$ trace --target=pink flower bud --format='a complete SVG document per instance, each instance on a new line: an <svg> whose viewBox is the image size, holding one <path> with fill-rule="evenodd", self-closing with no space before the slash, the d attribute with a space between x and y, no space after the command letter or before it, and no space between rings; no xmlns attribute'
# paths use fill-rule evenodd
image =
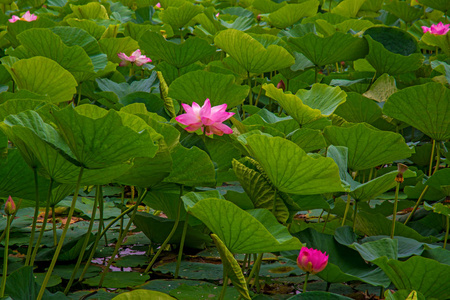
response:
<svg viewBox="0 0 450 300"><path fill-rule="evenodd" d="M155 5L157 8L161 8L161 4L159 2Z"/></svg>
<svg viewBox="0 0 450 300"><path fill-rule="evenodd" d="M300 251L297 261L297 264L300 269L311 274L315 274L320 272L325 269L326 265L327 265L329 256L319 250L311 248L303 247Z"/></svg>
<svg viewBox="0 0 450 300"><path fill-rule="evenodd" d="M281 81L278 83L276 87L279 89L282 89L284 92L286 88L286 86L283 80L279 80Z"/></svg>
<svg viewBox="0 0 450 300"><path fill-rule="evenodd" d="M13 215L16 210L16 206L11 196L9 196L6 202L5 207L5 213L8 215Z"/></svg>

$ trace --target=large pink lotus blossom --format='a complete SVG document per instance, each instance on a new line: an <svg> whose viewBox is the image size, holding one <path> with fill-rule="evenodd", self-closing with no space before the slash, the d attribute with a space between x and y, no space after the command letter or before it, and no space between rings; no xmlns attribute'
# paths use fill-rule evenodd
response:
<svg viewBox="0 0 450 300"><path fill-rule="evenodd" d="M206 99L203 106L201 107L195 102L193 102L192 107L186 104L182 104L183 108L187 112L175 118L179 123L189 126L184 129L191 133L200 129L207 135L215 134L221 136L224 134L229 134L233 133L232 129L226 125L221 123L235 114L233 113L226 112L227 104L218 105L218 106L211 107L210 100Z"/></svg>
<svg viewBox="0 0 450 300"><path fill-rule="evenodd" d="M439 35L444 35L448 33L450 29L450 24L448 24L444 25L441 21L440 23L431 25L431 27L422 26L423 31L424 33L429 32L432 34Z"/></svg>
<svg viewBox="0 0 450 300"><path fill-rule="evenodd" d="M19 17L15 15L14 14L10 20L9 18L9 22L12 23L14 23L19 20L23 21L32 22L30 21L35 21L37 18L37 16L33 14L30 13L30 11L28 11L21 17Z"/></svg>
<svg viewBox="0 0 450 300"><path fill-rule="evenodd" d="M297 264L300 269L313 275L322 271L326 266L328 262L328 258L329 256L319 250L311 248L303 247L300 251L297 261Z"/></svg>
<svg viewBox="0 0 450 300"><path fill-rule="evenodd" d="M161 8L161 4L159 2L155 5L157 8Z"/></svg>
<svg viewBox="0 0 450 300"><path fill-rule="evenodd" d="M152 60L144 55L142 55L140 49L139 49L135 51L129 56L128 56L124 53L119 53L118 56L122 61L120 62L119 66L126 66L130 64L134 64L137 66L141 66L146 63L151 62L152 62Z"/></svg>

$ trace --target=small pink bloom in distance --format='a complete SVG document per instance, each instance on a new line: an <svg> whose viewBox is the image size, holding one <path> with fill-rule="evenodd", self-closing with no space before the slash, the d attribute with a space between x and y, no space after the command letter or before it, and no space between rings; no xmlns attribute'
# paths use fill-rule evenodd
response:
<svg viewBox="0 0 450 300"><path fill-rule="evenodd" d="M13 15L11 19L8 20L10 21L8 22L13 23L20 20L29 22L33 21L37 19L37 16L33 14L30 13L30 11L28 11L21 17L19 17L15 15Z"/></svg>
<svg viewBox="0 0 450 300"><path fill-rule="evenodd" d="M140 50L139 49L135 51L129 56L128 56L124 53L119 53L118 56L122 61L120 62L119 66L126 66L130 64L134 64L137 66L141 66L146 63L151 62L152 62L152 60L144 55L142 55Z"/></svg>

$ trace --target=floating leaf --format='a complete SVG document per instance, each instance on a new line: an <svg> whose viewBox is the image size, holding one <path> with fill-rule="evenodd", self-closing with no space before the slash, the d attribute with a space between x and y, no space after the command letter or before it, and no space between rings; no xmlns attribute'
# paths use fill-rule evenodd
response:
<svg viewBox="0 0 450 300"><path fill-rule="evenodd" d="M172 300L176 299L163 292L140 289L139 289L129 292L121 293L121 294L111 299L118 300L144 300L148 299L161 300Z"/></svg>
<svg viewBox="0 0 450 300"><path fill-rule="evenodd" d="M348 167L353 171L368 169L383 164L408 157L414 152L406 144L403 137L399 134L391 132L381 131L372 128L365 124L361 123L348 127L340 127L334 126L326 127L324 131L325 138L332 144L336 146L344 146L348 148Z"/></svg>
<svg viewBox="0 0 450 300"><path fill-rule="evenodd" d="M288 193L307 195L319 194L324 193L342 191L340 180L338 167L331 158L320 157L314 158L307 155L305 151L292 142L282 138L276 137L273 138L261 135L252 135L247 138L247 144L250 150L258 162L259 162L274 186L281 191Z"/></svg>
<svg viewBox="0 0 450 300"><path fill-rule="evenodd" d="M145 275L140 273L134 272L108 272L105 276L102 286L108 288L126 288L141 285L149 279L149 275ZM83 281L83 283L92 286L98 286L103 275L101 275L95 277L89 278Z"/></svg>
<svg viewBox="0 0 450 300"><path fill-rule="evenodd" d="M289 38L288 40L290 45L297 51L302 53L312 62L317 66L320 66L342 61L353 61L365 57L368 52L367 42L363 39L341 32L337 32L327 37L320 37L313 33L309 33L300 38Z"/></svg>
<svg viewBox="0 0 450 300"><path fill-rule="evenodd" d="M228 29L219 33L215 38L216 45L225 51L250 73L261 74L259 73L268 72L289 67L294 64L295 60L287 50L280 46L272 44L266 47L253 37L243 32L233 29Z"/></svg>
<svg viewBox="0 0 450 300"><path fill-rule="evenodd" d="M57 103L72 100L73 96L76 92L77 82L70 72L66 70L56 62L48 58L37 56L29 59L23 59L13 64L11 68L7 68L19 89L24 89L37 94L48 96L51 102Z"/></svg>
<svg viewBox="0 0 450 300"><path fill-rule="evenodd" d="M437 83L429 83L425 84L406 88L395 93L389 98L383 108L383 112L389 116L404 122L418 129L433 139L440 141L448 140L450 137L450 92L444 85Z"/></svg>
<svg viewBox="0 0 450 300"><path fill-rule="evenodd" d="M314 109L319 109L323 116L330 116L334 112L337 107L346 101L346 93L338 87L331 87L327 85L318 83L313 85L310 90L301 90L297 91L296 96L300 98L304 104Z"/></svg>

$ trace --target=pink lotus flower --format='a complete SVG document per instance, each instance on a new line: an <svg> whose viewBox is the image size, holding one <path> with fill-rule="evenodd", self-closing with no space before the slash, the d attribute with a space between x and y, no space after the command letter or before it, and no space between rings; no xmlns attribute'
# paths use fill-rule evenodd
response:
<svg viewBox="0 0 450 300"><path fill-rule="evenodd" d="M9 18L9 22L12 23L13 23L19 20L24 21L30 22L36 20L37 18L37 16L33 14L30 13L30 11L28 11L21 17L19 17L15 15L14 14L10 20Z"/></svg>
<svg viewBox="0 0 450 300"><path fill-rule="evenodd" d="M322 271L326 266L328 262L328 258L329 256L319 250L313 249L314 248L308 249L310 248L302 247L297 260L297 264L299 268L305 272L309 273L313 275Z"/></svg>
<svg viewBox="0 0 450 300"><path fill-rule="evenodd" d="M218 105L218 106L211 107L210 100L206 99L203 106L201 107L195 102L193 102L192 107L186 104L181 104L185 110L187 112L175 118L175 120L184 125L189 125L184 129L191 133L200 129L207 135L215 134L221 136L224 134L229 134L233 133L232 129L226 125L221 123L235 114L226 112L227 104Z"/></svg>
<svg viewBox="0 0 450 300"><path fill-rule="evenodd" d="M161 8L161 4L159 2L155 5L157 8Z"/></svg>
<svg viewBox="0 0 450 300"><path fill-rule="evenodd" d="M5 209L4 209L6 214L9 215L13 215L16 210L16 206L11 196L9 196L5 204Z"/></svg>
<svg viewBox="0 0 450 300"><path fill-rule="evenodd" d="M448 24L444 25L441 21L440 23L431 25L431 27L422 26L423 31L424 33L429 32L432 34L439 35L444 35L448 33L450 29L450 24Z"/></svg>
<svg viewBox="0 0 450 300"><path fill-rule="evenodd" d="M119 53L118 56L122 61L120 62L119 66L128 66L131 62L131 64L135 64L137 66L141 66L146 63L151 62L152 62L152 60L144 55L142 55L140 50L139 49L135 51L129 56L128 56L124 53Z"/></svg>
<svg viewBox="0 0 450 300"><path fill-rule="evenodd" d="M220 14L221 13L217 13L215 16L217 17L215 18L218 18Z"/></svg>

